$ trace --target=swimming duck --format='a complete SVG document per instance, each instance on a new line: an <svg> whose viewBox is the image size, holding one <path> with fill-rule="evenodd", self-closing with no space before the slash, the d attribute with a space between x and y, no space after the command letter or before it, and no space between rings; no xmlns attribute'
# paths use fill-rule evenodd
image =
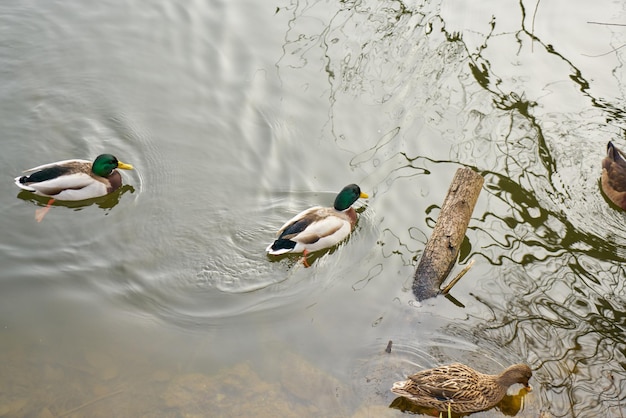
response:
<svg viewBox="0 0 626 418"><path fill-rule="evenodd" d="M288 253L303 253L303 262L305 266L309 267L306 257L308 253L332 247L344 240L351 232L356 222L357 217L355 209L351 205L360 198L369 198L367 194L362 192L357 184L350 184L342 189L336 197L333 207L326 207L316 206L303 211L298 214L284 224L277 233L277 239L265 249L269 255L278 255Z"/></svg>
<svg viewBox="0 0 626 418"><path fill-rule="evenodd" d="M602 172L601 183L602 189L606 196L614 203L621 208L626 210L626 157L623 152L609 141L607 147L607 155L602 162Z"/></svg>
<svg viewBox="0 0 626 418"><path fill-rule="evenodd" d="M392 385L391 391L410 400L419 406L436 409L441 412L448 411L449 418L452 412L459 414L466 414L489 409L500 402L511 385L519 383L525 386L527 390L531 390L529 383L532 373L531 369L525 364L517 364L509 367L498 375L489 375L478 372L471 368L459 363L455 363L421 371L408 377L406 381L397 382Z"/></svg>
<svg viewBox="0 0 626 418"><path fill-rule="evenodd" d="M26 170L27 175L20 176L15 178L15 184L22 189L29 191L41 196L47 196L51 198L46 207L48 209L56 199L59 200L74 201L90 199L106 195L118 189L122 183L121 175L115 168L133 170L132 165L119 162L115 156L108 154L101 154L93 162L86 160L77 159L60 161L43 165ZM40 215L41 220L48 210L44 210Z"/></svg>

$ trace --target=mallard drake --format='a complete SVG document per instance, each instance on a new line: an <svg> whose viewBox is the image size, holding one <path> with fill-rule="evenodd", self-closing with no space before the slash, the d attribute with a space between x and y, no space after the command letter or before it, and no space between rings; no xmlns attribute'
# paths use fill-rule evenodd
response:
<svg viewBox="0 0 626 418"><path fill-rule="evenodd" d="M351 232L356 222L357 217L355 209L351 205L360 198L368 198L369 196L361 191L358 185L350 184L342 189L335 198L334 207L327 207L315 206L299 213L284 224L277 233L277 239L265 249L269 255L278 255L288 253L303 253L305 266L309 266L306 259L308 253L332 247L344 240Z"/></svg>
<svg viewBox="0 0 626 418"><path fill-rule="evenodd" d="M626 210L626 157L622 151L616 147L613 143L609 141L607 147L607 154L602 163L602 172L601 183L602 189L606 196L614 203L621 208Z"/></svg>
<svg viewBox="0 0 626 418"><path fill-rule="evenodd" d="M15 184L22 189L43 196L50 197L47 208L56 200L74 201L90 199L106 195L118 189L122 183L121 175L115 168L133 170L132 165L120 162L115 156L108 154L101 154L93 162L86 160L77 159L60 161L43 165L26 170L27 175L20 176L15 178ZM41 219L46 214L44 210Z"/></svg>
<svg viewBox="0 0 626 418"><path fill-rule="evenodd" d="M509 387L514 384L520 383L530 390L529 380L532 376L532 370L526 364L517 364L509 367L498 375L489 375L478 372L471 368L459 363L455 363L421 371L410 376L407 380L394 383L390 391L410 400L417 405L443 412L448 411L449 417L452 412L459 414L471 413L488 409L499 403L506 394Z"/></svg>

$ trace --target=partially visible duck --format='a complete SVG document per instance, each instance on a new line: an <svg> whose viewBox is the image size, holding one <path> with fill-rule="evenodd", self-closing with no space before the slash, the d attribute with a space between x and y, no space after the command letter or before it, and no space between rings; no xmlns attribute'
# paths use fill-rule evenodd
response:
<svg viewBox="0 0 626 418"><path fill-rule="evenodd" d="M108 154L101 154L93 162L86 160L77 159L60 161L43 165L26 170L27 175L20 176L15 178L15 184L22 189L43 196L47 196L51 198L44 211L38 213L37 220L40 221L55 200L76 201L90 199L106 195L118 189L122 183L121 175L116 169L133 169L132 165L126 164L118 160L115 156Z"/></svg>
<svg viewBox="0 0 626 418"><path fill-rule="evenodd" d="M533 376L531 370L526 364L517 364L509 367L498 375L489 375L481 373L459 362L430 369L424 370L410 376L407 380L394 383L391 391L410 400L420 406L434 409L441 412L448 411L448 417L453 412L459 414L466 414L486 410L496 405L502 400L510 386L518 383L523 385L530 391L529 379Z"/></svg>
<svg viewBox="0 0 626 418"><path fill-rule="evenodd" d="M626 210L626 157L622 151L616 147L613 143L609 141L607 147L607 155L602 162L602 171L601 184L604 194L614 203L621 208Z"/></svg>
<svg viewBox="0 0 626 418"><path fill-rule="evenodd" d="M277 233L277 239L265 249L269 255L278 255L288 253L303 253L303 263L308 267L306 257L308 253L317 251L335 246L348 237L356 222L357 217L356 212L352 205L360 198L369 198L367 194L362 192L357 184L350 184L342 189L336 197L333 207L326 207L316 206L301 212L285 223Z"/></svg>

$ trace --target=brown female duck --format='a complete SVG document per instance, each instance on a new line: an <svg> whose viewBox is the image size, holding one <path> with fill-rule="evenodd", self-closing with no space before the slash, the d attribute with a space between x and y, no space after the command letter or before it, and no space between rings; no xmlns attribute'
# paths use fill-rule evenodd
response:
<svg viewBox="0 0 626 418"><path fill-rule="evenodd" d="M488 409L499 403L505 395L509 387L514 384L520 383L530 390L529 380L533 374L531 370L526 364L519 364L511 366L498 375L489 375L478 372L467 366L457 363L421 371L408 377L406 381L397 382L393 384L391 391L410 400L419 406L436 409L441 412L448 411L449 417L452 412L459 414L471 413Z"/></svg>
<svg viewBox="0 0 626 418"><path fill-rule="evenodd" d="M607 144L607 155L602 162L602 171L601 184L604 194L614 203L621 208L626 210L626 155L611 142Z"/></svg>

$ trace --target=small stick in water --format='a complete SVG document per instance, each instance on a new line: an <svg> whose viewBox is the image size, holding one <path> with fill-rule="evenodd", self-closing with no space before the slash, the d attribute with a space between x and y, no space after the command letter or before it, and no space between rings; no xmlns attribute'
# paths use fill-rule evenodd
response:
<svg viewBox="0 0 626 418"><path fill-rule="evenodd" d="M457 275L449 284L445 286L446 287L439 292L444 295L448 294L451 289L467 272L472 266L474 264L474 260L472 259Z"/></svg>

